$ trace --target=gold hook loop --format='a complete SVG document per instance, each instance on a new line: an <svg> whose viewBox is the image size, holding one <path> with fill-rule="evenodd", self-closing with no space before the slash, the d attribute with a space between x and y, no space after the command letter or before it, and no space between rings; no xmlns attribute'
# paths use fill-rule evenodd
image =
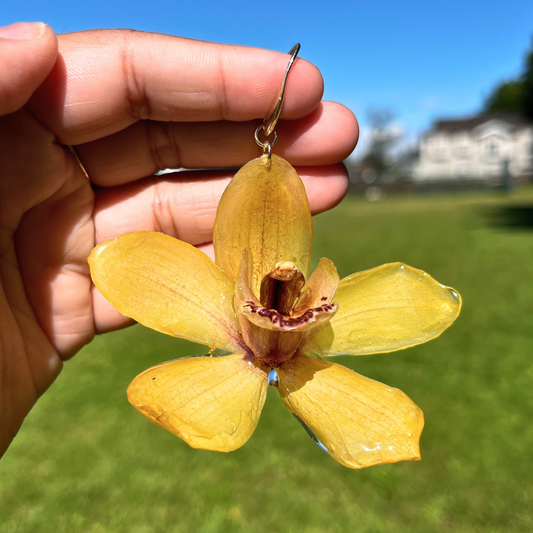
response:
<svg viewBox="0 0 533 533"><path fill-rule="evenodd" d="M301 47L300 43L296 43L289 52L290 58L285 74L279 96L277 102L273 111L267 119L265 119L262 127L267 138L274 130L280 115L283 103L287 80L290 71Z"/></svg>
<svg viewBox="0 0 533 533"><path fill-rule="evenodd" d="M270 168L270 163L272 155L272 148L276 143L278 139L278 133L274 131L274 138L272 142L265 140L265 142L260 141L258 136L259 132L263 127L262 125L255 129L254 137L256 142L263 150L263 155L267 155L267 159L265 161L265 166Z"/></svg>
<svg viewBox="0 0 533 533"><path fill-rule="evenodd" d="M278 133L274 131L274 140L270 143L268 140L264 142L260 141L259 137L258 136L259 132L263 129L262 125L255 129L254 137L256 142L261 148L265 149L266 144L269 144L271 147L275 145L278 139Z"/></svg>

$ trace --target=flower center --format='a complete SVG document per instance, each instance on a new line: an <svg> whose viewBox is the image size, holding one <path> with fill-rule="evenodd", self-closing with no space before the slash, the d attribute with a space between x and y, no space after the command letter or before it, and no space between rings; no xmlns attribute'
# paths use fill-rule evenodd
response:
<svg viewBox="0 0 533 533"><path fill-rule="evenodd" d="M324 292L315 282L306 288L304 276L292 261L278 262L261 281L258 299L251 286L253 267L253 260L250 249L245 249L236 281L235 302L244 342L256 358L266 365L275 368L297 354L311 329L330 320L337 310L337 305L320 299Z"/></svg>
<svg viewBox="0 0 533 533"><path fill-rule="evenodd" d="M303 275L292 262L286 261L277 263L270 273L263 278L260 290L260 301L263 306L268 309L273 309L286 316L290 315L296 301L305 283L305 279Z"/></svg>

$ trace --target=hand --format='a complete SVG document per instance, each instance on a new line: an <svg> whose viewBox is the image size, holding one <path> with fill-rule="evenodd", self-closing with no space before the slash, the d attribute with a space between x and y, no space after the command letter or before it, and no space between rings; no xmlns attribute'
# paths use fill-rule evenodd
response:
<svg viewBox="0 0 533 533"><path fill-rule="evenodd" d="M252 134L274 105L289 56L264 50L200 42L163 35L126 31L89 31L58 36L46 25L16 24L0 31L0 224L0 455L4 452L39 395L47 389L61 370L62 364L97 334L126 326L130 321L116 312L92 286L86 259L93 247L100 242L126 232L144 229L164 232L208 250L217 203L234 170L200 170L158 177L152 175L162 168L210 169L241 165L261 154ZM341 162L354 148L358 134L357 123L351 112L339 104L321 101L323 85L318 69L299 58L290 74L275 153L295 164L306 185L312 211L316 213L337 205L347 190L347 176ZM66 146L74 145L92 181L85 176Z"/></svg>

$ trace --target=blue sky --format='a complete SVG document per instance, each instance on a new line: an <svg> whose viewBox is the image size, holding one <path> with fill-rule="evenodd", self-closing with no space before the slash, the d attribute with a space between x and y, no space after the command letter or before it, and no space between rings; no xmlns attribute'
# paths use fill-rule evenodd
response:
<svg viewBox="0 0 533 533"><path fill-rule="evenodd" d="M478 111L486 95L497 82L519 73L525 51L531 46L533 35L533 1L486 1L450 0L446 2L398 1L334 2L296 1L226 2L207 0L190 2L162 0L85 0L76 2L63 0L3 0L0 12L0 26L17 21L45 21L57 32L71 32L85 29L125 27L171 34L204 40L261 47L287 52L295 42L302 42L301 56L315 63L325 76L325 99L339 101L351 108L359 118L363 131L368 108L389 108L394 112L400 125L412 139L424 131L435 117L468 115Z"/></svg>

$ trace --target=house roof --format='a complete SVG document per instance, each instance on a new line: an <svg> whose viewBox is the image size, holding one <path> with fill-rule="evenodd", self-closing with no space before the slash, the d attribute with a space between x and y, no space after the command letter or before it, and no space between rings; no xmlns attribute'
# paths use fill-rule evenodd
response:
<svg viewBox="0 0 533 533"><path fill-rule="evenodd" d="M465 119L454 119L450 120L446 119L437 120L431 129L428 133L430 134L438 132L454 133L462 131L470 131L480 125L492 120L498 120L507 123L516 128L533 125L533 123L524 116L518 113L508 112L496 112L492 113L488 113Z"/></svg>

